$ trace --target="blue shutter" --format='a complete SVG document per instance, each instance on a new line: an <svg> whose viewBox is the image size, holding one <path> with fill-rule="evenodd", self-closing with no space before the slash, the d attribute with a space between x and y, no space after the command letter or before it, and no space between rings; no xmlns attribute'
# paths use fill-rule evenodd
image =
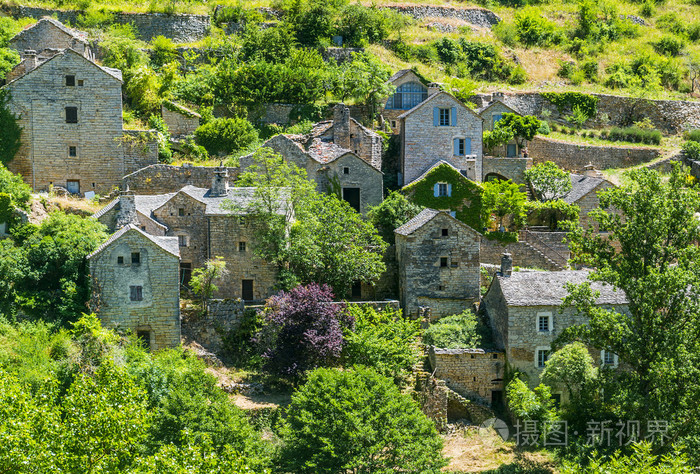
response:
<svg viewBox="0 0 700 474"><path fill-rule="evenodd" d="M447 193L448 197L451 197L452 186L453 185L448 183L447 188L448 186Z"/></svg>
<svg viewBox="0 0 700 474"><path fill-rule="evenodd" d="M456 218L456 211L450 211L449 213L451 217Z"/></svg>
<svg viewBox="0 0 700 474"><path fill-rule="evenodd" d="M457 126L457 108L452 106L451 111L450 117L451 121L451 126Z"/></svg>
<svg viewBox="0 0 700 474"><path fill-rule="evenodd" d="M453 141L453 153L455 156L459 155L459 139L457 138L456 137Z"/></svg>
<svg viewBox="0 0 700 474"><path fill-rule="evenodd" d="M438 107L434 107L433 110L433 125L435 126L439 126L439 109Z"/></svg>
<svg viewBox="0 0 700 474"><path fill-rule="evenodd" d="M434 186L434 197L438 197L439 195L439 183L436 183Z"/></svg>
<svg viewBox="0 0 700 474"><path fill-rule="evenodd" d="M471 155L472 153L471 142L471 138L467 138L463 139L465 140L464 154L467 155Z"/></svg>

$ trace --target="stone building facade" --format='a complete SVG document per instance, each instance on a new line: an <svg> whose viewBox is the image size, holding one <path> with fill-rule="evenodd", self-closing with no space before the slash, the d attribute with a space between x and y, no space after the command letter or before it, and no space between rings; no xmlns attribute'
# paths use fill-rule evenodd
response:
<svg viewBox="0 0 700 474"><path fill-rule="evenodd" d="M256 223L248 215L250 205L254 198L254 188L228 187L227 169L222 167L216 169L210 189L188 185L176 192L157 195L136 195L131 191L125 192L93 216L114 232L126 223L134 224L144 231L154 235L171 236L177 238L181 258L180 271L180 280L183 285L187 285L193 269L203 267L207 260L219 257L224 259L229 274L217 284L218 290L214 297L227 298L241 298L247 301L263 300L275 293L274 287L277 281L277 268L254 254L253 249L256 242ZM291 212L285 202L280 204L279 213Z"/></svg>
<svg viewBox="0 0 700 474"><path fill-rule="evenodd" d="M424 78L411 69L405 69L397 72L389 78L388 82L395 87L395 91L392 95L388 97L380 114L382 121L388 125L394 134L401 134L401 123L399 116L426 100L430 94L431 95L440 91L440 87L436 84L431 84Z"/></svg>
<svg viewBox="0 0 700 474"><path fill-rule="evenodd" d="M400 300L405 314L411 317L416 317L420 309L429 307L433 318L438 318L459 313L468 308L478 299L480 288L480 267L479 258L481 235L470 227L444 212L426 208L414 218L395 230L397 256L399 271L399 284Z"/></svg>
<svg viewBox="0 0 700 474"><path fill-rule="evenodd" d="M38 64L35 57L28 57L22 62L30 70L5 85L10 94L9 108L19 117L19 124L22 128L22 147L7 167L13 172L21 174L26 182L36 191L46 191L52 186L65 187L69 192L82 195L89 191L104 195L119 185L123 176L143 167L157 162L157 149L150 145L154 140L146 133L126 133L123 129L122 115L121 72L100 66L71 49L67 49Z"/></svg>
<svg viewBox="0 0 700 474"><path fill-rule="evenodd" d="M588 281L588 271L531 271L510 272L507 268L512 268L512 259L494 279L482 301L480 308L488 318L492 329L496 346L505 352L505 356L509 365L525 374L531 387L537 386L542 368L551 353L551 345L564 329L574 325L588 324L587 318L574 308L561 308L563 300L568 294L566 283L579 284ZM600 293L596 300L596 305L622 312L627 312L627 301L624 293L600 282L591 282L591 288ZM600 362L600 350L594 352Z"/></svg>
<svg viewBox="0 0 700 474"><path fill-rule="evenodd" d="M98 314L105 327L131 331L141 338L145 344L154 350L178 346L180 342L181 327L180 320L178 271L179 267L179 252L177 238L150 235L133 225L126 225L110 237L107 241L88 257L94 292L99 306Z"/></svg>
<svg viewBox="0 0 700 474"><path fill-rule="evenodd" d="M192 135L199 126L201 117L199 114L179 104L168 101L164 101L161 107L161 112L163 120L167 126L169 132L172 136L177 137Z"/></svg>
<svg viewBox="0 0 700 474"><path fill-rule="evenodd" d="M50 54L47 50L59 51L71 49L89 59L94 59L94 56L89 46L86 33L80 32L67 27L57 20L50 17L44 17L36 23L20 32L10 40L8 46L23 55L26 51L33 51L38 54L41 60L43 55Z"/></svg>
<svg viewBox="0 0 700 474"><path fill-rule="evenodd" d="M483 119L453 96L444 92L440 92L432 95L415 107L399 116L401 123L402 184L410 183L435 163L441 160L448 162L456 168L464 171L468 178L478 182L482 181L482 143Z"/></svg>
<svg viewBox="0 0 700 474"><path fill-rule="evenodd" d="M599 192L614 187L612 183L602 178L597 176L595 170L591 170L585 174L570 174L572 185L572 189L562 198L565 202L579 206L580 210L579 217L579 221L582 227L587 228L598 225L589 215L592 210L600 206Z"/></svg>

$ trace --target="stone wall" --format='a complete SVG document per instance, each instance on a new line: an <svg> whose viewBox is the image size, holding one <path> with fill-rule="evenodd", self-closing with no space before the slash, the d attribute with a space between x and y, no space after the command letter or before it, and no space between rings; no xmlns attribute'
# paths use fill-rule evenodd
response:
<svg viewBox="0 0 700 474"><path fill-rule="evenodd" d="M132 24L137 32L140 39L148 41L157 36L161 35L174 41L183 43L198 41L208 36L211 26L210 15L173 14L157 13L139 13L113 12L112 23L123 24ZM80 15L84 15L86 11L78 10L62 10L4 4L1 9L7 14L16 19L26 17L39 19L45 16L54 16L63 23L76 25Z"/></svg>
<svg viewBox="0 0 700 474"><path fill-rule="evenodd" d="M333 47L329 47L327 48L321 49L321 54L323 58L326 62L333 60L340 64L353 59L353 54L361 54L366 50L363 48L355 48Z"/></svg>
<svg viewBox="0 0 700 474"><path fill-rule="evenodd" d="M483 160L483 180L485 181L490 174L495 174L511 180L516 183L523 184L526 182L525 177L525 171L532 166L533 160L530 158L511 158L486 156Z"/></svg>
<svg viewBox="0 0 700 474"><path fill-rule="evenodd" d="M177 191L187 185L191 185L207 189L211 186L215 168L184 165L179 167L165 164L155 164L140 169L123 177L121 185L124 189L128 188L136 194L141 195L145 194L149 195L164 194ZM233 181L238 177L239 168L228 168L229 180Z"/></svg>
<svg viewBox="0 0 700 474"><path fill-rule="evenodd" d="M229 332L238 328L242 319L245 309L245 304L239 299L218 299L211 300L207 306L207 313L204 315L191 315L182 321L182 333L185 338L195 341L209 351L215 354L221 353L222 347L222 337Z"/></svg>
<svg viewBox="0 0 700 474"><path fill-rule="evenodd" d="M123 136L121 141L122 151L124 159L124 173L128 175L148 166L155 165L158 161L158 144L154 134L148 131L124 130Z"/></svg>
<svg viewBox="0 0 700 474"><path fill-rule="evenodd" d="M381 8L387 8L409 16L415 19L420 20L431 18L441 18L458 19L477 26L490 29L501 21L500 17L491 11L483 8L460 8L443 6L427 5L389 5Z"/></svg>
<svg viewBox="0 0 700 474"><path fill-rule="evenodd" d="M486 351L482 349L446 349L431 347L429 349L429 359L435 377L445 380L449 387L468 397L490 404L492 399L492 391L503 391L503 375L505 362L504 353L499 351Z"/></svg>
<svg viewBox="0 0 700 474"><path fill-rule="evenodd" d="M529 268L535 268L554 271L563 269L561 265L527 242L521 241L505 244L506 245L494 240L482 239L480 257L480 262L495 265L500 265L502 255L506 250L512 254L514 266Z"/></svg>
<svg viewBox="0 0 700 474"><path fill-rule="evenodd" d="M161 108L162 117L168 128L169 133L174 137L192 135L199 126L199 121L201 117L195 113L187 110L180 112L170 109L178 106L169 106L163 105Z"/></svg>
<svg viewBox="0 0 700 474"><path fill-rule="evenodd" d="M598 146L573 143L536 136L529 146L529 151L534 164L550 161L567 170L583 172L586 165L593 164L596 169L604 169L628 167L649 162L661 156L660 148L642 147L624 147L611 145L607 146Z"/></svg>
<svg viewBox="0 0 700 474"><path fill-rule="evenodd" d="M164 250L134 228L127 232L101 252L90 259L90 272L94 282L94 290L99 300L98 314L105 327L133 331L150 331L150 348L157 349L179 346L180 341L179 280L179 261L178 257ZM130 286L141 286L143 297L142 301L130 301ZM131 263L132 252L140 252L140 263L136 264ZM124 263L118 263L117 257L122 257Z"/></svg>
<svg viewBox="0 0 700 474"><path fill-rule="evenodd" d="M700 128L700 102L692 101L656 100L643 100L627 97L603 94L591 94L599 98L598 105L598 115L596 119L588 122L585 126L602 126L608 124L600 122L600 118L605 113L610 120L609 124L623 126L635 121L648 117L656 128L674 134L687 129ZM548 110L551 115L551 119L568 125L563 118L572 112L565 109L561 115L556 106L543 98L539 92L506 92L501 98L505 104L525 115L541 115L543 110ZM479 105L491 100L491 94L480 94L469 100Z"/></svg>
<svg viewBox="0 0 700 474"><path fill-rule="evenodd" d="M28 50L32 50L40 54L45 50L49 48L59 50L71 48L87 58L91 59L92 55L91 51L83 37L72 34L62 29L49 20L42 20L31 27L25 29L10 40L8 46L21 54Z"/></svg>

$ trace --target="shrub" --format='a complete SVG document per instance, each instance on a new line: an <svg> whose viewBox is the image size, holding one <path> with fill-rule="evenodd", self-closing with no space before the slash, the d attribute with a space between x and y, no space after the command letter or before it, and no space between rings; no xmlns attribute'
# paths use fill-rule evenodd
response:
<svg viewBox="0 0 700 474"><path fill-rule="evenodd" d="M4 193L11 196L13 205L26 209L30 200L32 188L23 182L21 176L11 173L6 167L0 163L0 193Z"/></svg>
<svg viewBox="0 0 700 474"><path fill-rule="evenodd" d="M392 381L368 368L358 367L350 370L318 369L309 374L309 380L295 392L287 411L287 426L282 435L283 442L281 463L286 472L308 473L325 472L369 472L383 474L402 472L440 473L446 463L441 453L442 441L435 428L408 394L402 394Z"/></svg>
<svg viewBox="0 0 700 474"><path fill-rule="evenodd" d="M522 66L518 65L512 69L507 81L509 84L514 85L524 84L527 80L527 74L525 70Z"/></svg>
<svg viewBox="0 0 700 474"><path fill-rule="evenodd" d="M461 52L460 46L458 42L450 38L446 37L443 37L435 43L436 50L438 56L442 62L448 64L452 64L456 63L459 59Z"/></svg>
<svg viewBox="0 0 700 474"><path fill-rule="evenodd" d="M700 40L700 22L696 22L689 25L687 30L687 34L690 41L696 42L696 41Z"/></svg>
<svg viewBox="0 0 700 474"><path fill-rule="evenodd" d="M504 45L512 47L516 45L518 40L518 30L514 24L501 21L492 28L493 33Z"/></svg>
<svg viewBox="0 0 700 474"><path fill-rule="evenodd" d="M694 129L684 133L684 137L687 141L688 140L700 143L700 129Z"/></svg>
<svg viewBox="0 0 700 474"><path fill-rule="evenodd" d="M686 157L690 160L696 161L700 159L700 143L696 141L685 141L682 146L682 150Z"/></svg>
<svg viewBox="0 0 700 474"><path fill-rule="evenodd" d="M170 135L167 126L161 117L157 115L151 115L148 120L148 128L156 130L157 135L156 137L158 145L158 151L159 161L162 163L172 163L172 151L170 147Z"/></svg>
<svg viewBox="0 0 700 474"><path fill-rule="evenodd" d="M455 349L468 348L484 347L489 339L488 328L479 321L478 317L474 315L471 311L467 310L459 314L446 317L432 323L425 331L423 337L423 341L426 345L430 345L441 348Z"/></svg>
<svg viewBox="0 0 700 474"><path fill-rule="evenodd" d="M264 326L258 339L264 352L263 357L266 361L265 368L282 376L295 378L301 376L306 370L337 363L343 347L343 329L354 327L354 321L349 317L345 316L340 305L331 304L334 295L328 286L313 283L306 286L299 286L287 292L281 292L267 300L264 310Z"/></svg>
<svg viewBox="0 0 700 474"><path fill-rule="evenodd" d="M161 35L159 35L151 40L152 51L151 60L154 66L158 66L159 67L176 60L178 54L172 40Z"/></svg>
<svg viewBox="0 0 700 474"><path fill-rule="evenodd" d="M650 0L646 0L642 5L640 9L640 15L645 18L649 18L653 17L655 13L655 9L654 2Z"/></svg>
<svg viewBox="0 0 700 474"><path fill-rule="evenodd" d="M598 61L594 59L586 61L581 64L580 69L583 73L587 81L595 82L597 81L599 72L599 68Z"/></svg>
<svg viewBox="0 0 700 474"><path fill-rule="evenodd" d="M392 191L380 204L371 208L367 214L367 217L377 230L379 234L388 244L393 245L395 241L394 229L399 227L417 215L423 208L422 206L412 203L402 194L396 191Z"/></svg>
<svg viewBox="0 0 700 474"><path fill-rule="evenodd" d="M346 6L341 12L337 26L336 34L341 35L346 46L364 46L369 43L377 43L382 41L388 37L391 31L391 26L387 12L374 6L366 7L358 3Z"/></svg>
<svg viewBox="0 0 700 474"><path fill-rule="evenodd" d="M217 118L197 128L195 132L195 138L198 144L204 146L208 153L213 155L222 154L228 154L244 148L257 141L258 137L257 131L249 121L243 118L236 117L234 118Z"/></svg>
<svg viewBox="0 0 700 474"><path fill-rule="evenodd" d="M524 420L537 421L539 426L544 427L547 422L554 420L555 416L554 405L549 387L544 385L540 385L531 391L524 382L516 377L507 385L506 390L509 410L517 420Z"/></svg>
<svg viewBox="0 0 700 474"><path fill-rule="evenodd" d="M526 46L546 46L552 44L556 44L560 41L557 32L557 26L552 22L541 15L538 9L534 8L526 8L515 13L515 26L517 30L517 41Z"/></svg>
<svg viewBox="0 0 700 474"><path fill-rule="evenodd" d="M653 47L658 53L671 56L679 56L685 45L684 41L676 36L667 35L652 43Z"/></svg>
<svg viewBox="0 0 700 474"><path fill-rule="evenodd" d="M20 58L19 54L15 51L11 49L5 48L0 48L0 82L4 80L8 73L20 62Z"/></svg>
<svg viewBox="0 0 700 474"><path fill-rule="evenodd" d="M578 92L566 92L562 93L548 92L546 93L542 93L543 98L544 98L556 106L560 114L564 112L568 107L571 111L577 106L584 115L588 118L591 118L595 116L597 112L597 106L598 98L591 95Z"/></svg>
<svg viewBox="0 0 700 474"><path fill-rule="evenodd" d="M346 310L349 319L356 321L354 329L347 328L345 332L345 339L343 351L343 357L345 365L363 365L372 368L380 374L393 379L397 383L404 382L418 360L420 352L417 343L417 337L420 332L420 321L404 318L400 310L396 311L389 308L379 311L367 305L349 305Z"/></svg>
<svg viewBox="0 0 700 474"><path fill-rule="evenodd" d="M652 130L642 129L636 126L622 128L616 127L612 128L608 133L607 139L611 141L626 141L636 143L642 143L652 145L658 145L661 143L662 135L660 131L654 129Z"/></svg>
<svg viewBox="0 0 700 474"><path fill-rule="evenodd" d="M526 207L528 214L528 224L537 226L542 225L549 226L550 230L555 230L564 227L567 222L577 222L579 218L580 208L576 205L568 203L561 199L556 199L542 202L540 201L531 201L527 202Z"/></svg>
<svg viewBox="0 0 700 474"><path fill-rule="evenodd" d="M570 79L576 68L576 64L572 61L560 61L560 65L557 74L558 76L566 79Z"/></svg>
<svg viewBox="0 0 700 474"><path fill-rule="evenodd" d="M21 132L22 130L17 121L18 118L13 114L8 105L9 99L9 93L7 89L2 89L0 92L0 164L4 165L10 162L15 156L21 145Z"/></svg>

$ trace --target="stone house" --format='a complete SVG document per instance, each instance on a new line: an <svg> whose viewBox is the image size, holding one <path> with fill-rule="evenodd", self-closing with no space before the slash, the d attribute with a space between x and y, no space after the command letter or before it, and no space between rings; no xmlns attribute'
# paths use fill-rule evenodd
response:
<svg viewBox="0 0 700 474"><path fill-rule="evenodd" d="M26 51L34 51L40 59L46 59L54 54L50 52L56 52L68 49L72 49L86 58L93 60L94 56L90 48L87 38L87 34L67 27L57 20L50 17L44 17L34 24L28 27L10 39L8 46L23 55Z"/></svg>
<svg viewBox="0 0 700 474"><path fill-rule="evenodd" d="M106 194L119 185L123 176L143 167L157 162L157 143L147 132L124 131L122 117L121 71L100 66L72 49L66 49L41 62L32 54L16 67L27 71L10 81L5 87L10 93L9 109L19 117L19 124L22 128L21 147L14 159L8 165L8 169L23 176L24 180L36 191L46 191L52 186L60 186L75 194L83 195L87 192Z"/></svg>
<svg viewBox="0 0 700 474"><path fill-rule="evenodd" d="M527 271L511 272L512 258L504 256L505 262L500 273L496 275L482 301L480 308L490 322L496 347L504 351L508 364L526 375L532 388L539 383L539 375L551 352L551 345L564 329L574 325L588 324L587 318L572 307L562 308L562 303L568 292L565 286L567 283L578 284L588 281L589 272L585 270L569 271ZM600 293L594 304L622 312L627 312L627 302L625 293L601 282L590 282L591 288ZM598 350L592 353L599 364L601 360L606 364L617 365L617 355Z"/></svg>
<svg viewBox="0 0 700 474"><path fill-rule="evenodd" d="M600 203L598 195L599 192L613 187L615 185L601 177L597 177L594 170L590 170L583 174L570 174L572 185L572 189L562 198L566 203L578 205L580 209L579 220L582 227L587 228L598 224L588 216L592 210L599 207Z"/></svg>
<svg viewBox="0 0 700 474"><path fill-rule="evenodd" d="M368 211L369 207L379 205L383 199L383 174L381 170L381 158L382 144L381 137L350 117L348 109L341 104L334 109L335 117L333 121L328 121L317 123L309 135L277 135L266 142L263 146L270 148L281 155L285 160L305 170L309 178L315 181L319 192L336 192L356 210L364 214ZM240 158L240 167L242 172L253 164L253 154Z"/></svg>
<svg viewBox="0 0 700 474"><path fill-rule="evenodd" d="M422 174L435 163L441 160L448 162L474 181L480 182L482 178L482 143L483 119L460 101L448 93L438 92L398 117L401 122L401 164L402 184L410 183Z"/></svg>
<svg viewBox="0 0 700 474"><path fill-rule="evenodd" d="M228 187L228 177L226 168L217 168L210 188L201 188L189 185L176 192L157 195L136 195L128 190L93 216L113 232L125 224L133 224L151 235L177 237L181 259L180 268L180 282L187 286L193 269L203 267L206 261L221 256L226 263L229 273L223 281L217 283L218 289L215 297L238 298L248 301L262 300L275 293L274 287L277 281L277 268L254 254L256 227L254 220L248 216L250 206L254 199L254 188ZM280 204L279 213L285 213L291 211L285 202Z"/></svg>
<svg viewBox="0 0 700 474"><path fill-rule="evenodd" d="M459 313L468 308L479 298L480 286L480 266L479 259L481 235L467 225L444 212L431 209L425 209L403 226L395 229L396 250L399 272L399 287L400 299L405 315L415 318L421 309L429 308L432 317L437 318Z"/></svg>
<svg viewBox="0 0 700 474"><path fill-rule="evenodd" d="M167 126L171 136L176 137L181 137L194 134L195 130L199 127L201 116L197 113L181 105L168 100L164 100L161 107L161 112L163 120Z"/></svg>
<svg viewBox="0 0 700 474"><path fill-rule="evenodd" d="M391 76L387 81L396 88L394 93L388 97L380 114L384 122L388 124L394 134L400 134L401 130L401 123L399 116L426 100L428 96L439 92L440 88L438 84L430 83L415 71L411 69L403 69Z"/></svg>
<svg viewBox="0 0 700 474"><path fill-rule="evenodd" d="M179 260L178 238L151 235L129 223L115 233L93 253L88 256L95 298L98 306L98 314L105 327L131 331L143 340L144 344L154 350L179 346L181 331L178 276Z"/></svg>
<svg viewBox="0 0 700 474"><path fill-rule="evenodd" d="M446 212L474 229L482 229L483 225L481 221L482 204L481 203L483 190L479 184L469 179L452 165L446 161L440 160L433 165L420 176L402 188L401 192L408 197L411 201L424 207L436 209Z"/></svg>

